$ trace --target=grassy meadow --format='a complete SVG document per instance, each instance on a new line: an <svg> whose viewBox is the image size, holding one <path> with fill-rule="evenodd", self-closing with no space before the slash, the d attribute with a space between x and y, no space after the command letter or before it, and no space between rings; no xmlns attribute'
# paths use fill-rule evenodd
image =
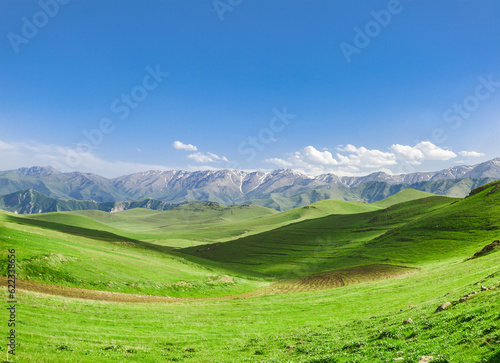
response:
<svg viewBox="0 0 500 363"><path fill-rule="evenodd" d="M494 240L500 239L500 181L480 189L464 200L407 190L374 204L327 200L281 213L259 206L222 206L212 203L189 204L164 212L137 209L116 213L85 211L22 216L0 211L1 258L5 262L8 249L15 248L17 265L16 356L7 356L6 344L0 344L0 354L11 362L354 362L417 362L420 356L434 356L433 362L500 362L500 254L498 249L473 259L468 259ZM435 314L436 308L447 301L452 305L445 310ZM2 323L1 335L7 337L7 325ZM2 276L8 275L5 263L1 268ZM477 293L461 300L472 291ZM402 324L409 317L412 323Z"/></svg>

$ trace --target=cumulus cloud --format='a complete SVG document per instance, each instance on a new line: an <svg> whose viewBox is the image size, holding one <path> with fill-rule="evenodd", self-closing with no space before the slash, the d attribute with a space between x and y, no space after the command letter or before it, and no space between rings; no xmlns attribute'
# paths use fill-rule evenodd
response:
<svg viewBox="0 0 500 363"><path fill-rule="evenodd" d="M307 146L301 150L294 153L289 159L292 164L297 165L333 165L338 165L339 163L332 155L330 151L320 151L312 146Z"/></svg>
<svg viewBox="0 0 500 363"><path fill-rule="evenodd" d="M423 141L412 147L407 145L394 144L391 148L395 155L398 159L403 160L411 164L418 165L427 160L436 160L445 161L457 157L457 154L449 150L444 149L440 148L432 143L427 141Z"/></svg>
<svg viewBox="0 0 500 363"><path fill-rule="evenodd" d="M50 144L50 145L33 142L16 143L0 141L0 170L5 170L16 169L20 167L43 166L52 166L63 172L80 171L94 173L107 177L115 177L127 174L151 170L167 170L172 168L160 165L136 163L103 159L91 152L83 152L64 146Z"/></svg>
<svg viewBox="0 0 500 363"><path fill-rule="evenodd" d="M290 154L286 160L278 158L274 158L266 160L275 164L281 167L293 167L313 175L329 172L333 172L344 175L349 175L358 173L364 168L379 168L384 166L397 164L396 156L390 152L385 152L377 150L371 150L364 147L359 147L349 144L346 146L339 146L337 149L338 153L334 156L331 152L326 149L320 151L312 146L308 146L300 150Z"/></svg>
<svg viewBox="0 0 500 363"><path fill-rule="evenodd" d="M459 154L460 156L465 157L480 157L485 156L485 154L473 151L460 151Z"/></svg>
<svg viewBox="0 0 500 363"><path fill-rule="evenodd" d="M179 150L193 151L197 151L198 150L197 147L191 144L185 144L180 141L175 141L172 146L176 149Z"/></svg>
<svg viewBox="0 0 500 363"><path fill-rule="evenodd" d="M345 152L349 154L347 155L337 154L337 157L342 165L358 166L366 168L377 168L383 166L389 165L393 165L397 164L396 156L393 153L380 151L381 150L370 150L364 147L360 147L358 148L353 145L349 144L344 147L338 147L337 150L341 152Z"/></svg>
<svg viewBox="0 0 500 363"><path fill-rule="evenodd" d="M292 168L307 173L314 175L325 173L334 173L338 175L360 175L374 170L392 173L388 167L405 164L419 165L426 161L444 161L458 157L453 151L441 148L428 141L423 141L414 146L397 144L392 145L389 149L385 151L374 149L369 149L363 146L359 147L349 144L345 146L338 146L334 156L327 148L320 151L312 146L308 146L298 151L292 153L286 154L286 158L271 158L263 161L272 163L280 167ZM476 152L463 152L458 153L462 156L485 156Z"/></svg>
<svg viewBox="0 0 500 363"><path fill-rule="evenodd" d="M187 158L199 163L216 162L222 162L222 161L226 162L230 161L224 156L219 156L213 153L207 152L205 153L201 152L197 152L192 154L187 155Z"/></svg>

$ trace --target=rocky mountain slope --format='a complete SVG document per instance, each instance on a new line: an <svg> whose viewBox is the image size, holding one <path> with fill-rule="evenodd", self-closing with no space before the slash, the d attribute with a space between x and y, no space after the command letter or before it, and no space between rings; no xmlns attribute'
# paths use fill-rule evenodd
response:
<svg viewBox="0 0 500 363"><path fill-rule="evenodd" d="M500 178L500 157L487 162L471 166L459 166L435 172L421 172L408 174L392 175L380 172L361 177L342 177L332 174L325 174L314 177L292 170L276 170L269 172L256 171L250 172L233 170L205 171L185 171L179 170L142 172L111 179L94 174L78 172L62 173L52 167L34 167L0 172L0 196L31 189L52 198L71 200L85 200L99 202L134 201L143 198L150 198L169 203L181 203L195 201L211 201L226 205L247 203L278 198L291 198L300 199L304 193L314 194L314 198L332 198L373 202L384 198L408 187L432 193L462 197L468 194L471 189ZM301 202L292 202L289 207L299 206ZM267 201L254 203L268 205Z"/></svg>

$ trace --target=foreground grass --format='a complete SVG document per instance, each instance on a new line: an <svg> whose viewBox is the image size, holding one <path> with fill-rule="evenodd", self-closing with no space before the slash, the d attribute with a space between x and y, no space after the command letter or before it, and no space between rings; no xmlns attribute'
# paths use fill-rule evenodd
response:
<svg viewBox="0 0 500 363"><path fill-rule="evenodd" d="M212 263L169 251L159 247L108 232L65 225L53 222L28 220L4 213L0 213L0 243L16 250L17 270L18 278L34 282L38 282L98 290L128 293L178 297L198 297L231 295L255 289L267 283L258 274L227 268L218 263ZM7 248L0 250L0 255L5 262L7 252ZM5 277L7 264L1 264L0 270Z"/></svg>
<svg viewBox="0 0 500 363"><path fill-rule="evenodd" d="M454 302L467 293L480 290L478 283L488 286L500 284L500 254L496 252L472 261L455 260L423 267L420 273L392 279L336 289L293 294L273 295L246 299L195 301L164 304L137 304L111 303L49 296L30 292L19 292L18 317L18 350L13 362L124 362L128 361L149 362L167 361L212 362L388 362L399 356L406 358L403 362L416 362L419 355L441 356L436 362L497 362L500 345L500 313L498 307L500 289L481 292L467 302L458 304L441 313L433 314L437 306L446 301ZM401 325L406 318L413 318L414 324ZM6 354L3 345L0 354Z"/></svg>

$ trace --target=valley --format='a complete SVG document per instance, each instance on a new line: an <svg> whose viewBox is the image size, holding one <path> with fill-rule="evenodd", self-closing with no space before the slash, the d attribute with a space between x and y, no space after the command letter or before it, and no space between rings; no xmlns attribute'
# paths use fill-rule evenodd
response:
<svg viewBox="0 0 500 363"><path fill-rule="evenodd" d="M500 37L500 1L322 0L312 1L174 0L125 1L53 0L1 0L0 102L0 363L500 363L500 97L499 51L495 45Z"/></svg>
<svg viewBox="0 0 500 363"><path fill-rule="evenodd" d="M113 213L91 210L19 215L0 210L0 239L3 245L15 248L18 298L17 356L9 356L12 361L61 362L96 361L279 362L387 362L402 357L404 362L417 362L419 356L432 355L437 362L497 362L500 343L498 304L500 287L499 250L493 247L478 258L469 259L500 236L500 182L494 182L473 191L467 198L452 198L406 189L373 204L329 199L282 212L255 205L226 206L211 202L181 204L165 211L136 208ZM440 313L433 313L445 301L452 305ZM6 265L2 265L2 276L7 276ZM472 291L478 294L461 299ZM403 324L410 317L413 323Z"/></svg>
<svg viewBox="0 0 500 363"><path fill-rule="evenodd" d="M457 166L436 172L422 172L394 175L378 172L359 177L338 176L330 173L312 176L290 169L280 169L269 172L247 172L235 170L199 171L169 170L153 170L109 179L96 174L79 172L64 173L51 167L40 167L22 168L0 172L0 208L15 213L28 214L80 210L98 210L113 212L136 208L145 208L159 211L172 209L181 204L197 202L212 202L227 206L236 205L256 205L282 211L304 206L323 200L331 199L372 203L380 201L408 188L434 194L463 198L473 189L500 179L500 159L496 158L480 164Z"/></svg>

